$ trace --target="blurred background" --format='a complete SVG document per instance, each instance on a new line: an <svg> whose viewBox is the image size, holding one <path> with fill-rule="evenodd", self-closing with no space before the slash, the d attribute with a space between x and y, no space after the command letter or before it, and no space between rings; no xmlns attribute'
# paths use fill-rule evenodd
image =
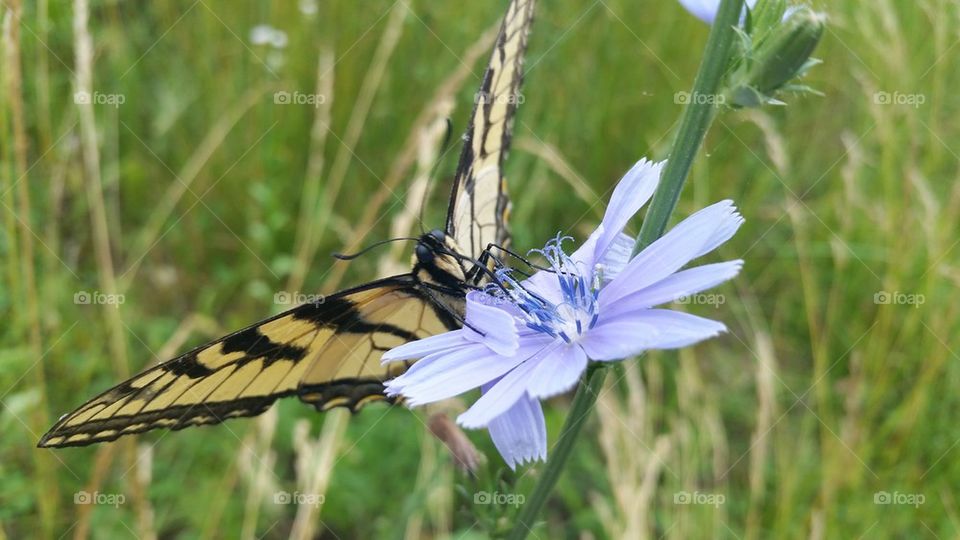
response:
<svg viewBox="0 0 960 540"><path fill-rule="evenodd" d="M419 232L420 200L427 228L441 225L467 115L506 1L451 3L412 0L173 1L169 2L2 0L0 251L0 537L185 538L484 538L509 524L542 467L508 472L483 431L467 433L487 459L476 479L456 471L448 451L425 429L426 413L372 406L353 416L343 410L323 415L291 399L259 418L172 433L162 431L94 447L39 451L34 444L58 416L147 365L288 307L286 300L356 284L407 263L409 246L395 245L346 264L328 256L385 238ZM682 198L676 217L723 198L736 200L747 224L710 261L744 258L745 272L732 282L679 308L726 322L730 333L697 347L631 361L605 392L535 533L540 538L760 538L955 537L960 535L960 357L960 313L955 292L960 280L957 96L960 4L946 0L843 2L817 4L830 15L828 30L816 55L826 61L805 79L825 96L787 99L789 106L719 115ZM663 158L682 108L677 92L689 91L709 28L673 2L648 0L540 1L528 52L526 81L507 168L516 248L537 248L560 229L583 239L596 225L614 182L640 157ZM546 406L552 442L565 418L569 396ZM450 145L444 148L447 117L454 127Z"/></svg>

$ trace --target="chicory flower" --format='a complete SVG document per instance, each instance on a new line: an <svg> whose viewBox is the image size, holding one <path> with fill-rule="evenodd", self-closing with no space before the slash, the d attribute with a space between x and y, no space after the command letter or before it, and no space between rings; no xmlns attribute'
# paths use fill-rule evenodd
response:
<svg viewBox="0 0 960 540"><path fill-rule="evenodd" d="M385 353L383 362L418 359L407 372L387 383L387 394L404 396L412 407L442 400L480 387L482 396L456 420L465 428L487 428L498 450L512 469L521 463L546 458L547 442L545 423L540 401L567 391L577 384L590 361L618 361L649 350L682 348L726 331L722 323L657 306L709 289L736 276L743 263L737 260L680 270L691 261L711 251L729 239L744 221L730 201L721 201L694 214L633 257L634 240L622 232L628 222L653 195L664 164L641 160L626 174L615 189L600 225L576 251L568 256L562 248L566 238L558 236L539 251L551 266L519 282L508 267L497 269L494 285L468 294L464 328L408 343Z"/></svg>

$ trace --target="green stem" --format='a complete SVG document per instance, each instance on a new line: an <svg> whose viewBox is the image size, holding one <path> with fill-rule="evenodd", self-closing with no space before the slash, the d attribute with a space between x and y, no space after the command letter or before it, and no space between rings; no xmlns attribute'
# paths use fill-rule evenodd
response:
<svg viewBox="0 0 960 540"><path fill-rule="evenodd" d="M735 38L734 28L738 23L744 0L722 0L713 26L709 35L704 56L695 81L689 105L684 109L679 130L657 189L637 239L637 252L662 235L679 198L684 183L715 114L715 99L697 99L697 96L710 97L717 95L730 57L731 48ZM524 540L530 532L541 510L558 480L580 432L596 401L608 371L595 364L588 372L585 384L580 384L561 433L543 472L528 501L524 504L516 523L507 538L511 540Z"/></svg>
<svg viewBox="0 0 960 540"><path fill-rule="evenodd" d="M705 54L697 75L689 102L683 112L679 130L661 177L660 183L654 195L638 236L635 250L636 254L662 235L675 208L685 181L714 116L718 99L710 99L719 95L720 85L725 74L735 36L734 28L738 23L744 0L723 0L707 41Z"/></svg>
<svg viewBox="0 0 960 540"><path fill-rule="evenodd" d="M544 471L529 499L525 503L518 517L517 523L507 537L510 540L522 540L527 536L533 526L541 508L545 503L559 478L565 463L573 448L576 438L594 405L601 390L608 371L605 365L594 365L588 371L585 384L582 384L575 395L572 405L556 446L551 451L551 455Z"/></svg>

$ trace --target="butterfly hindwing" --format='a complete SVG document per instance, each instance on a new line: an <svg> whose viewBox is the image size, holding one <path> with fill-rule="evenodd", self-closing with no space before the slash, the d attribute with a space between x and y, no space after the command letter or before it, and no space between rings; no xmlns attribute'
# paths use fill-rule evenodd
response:
<svg viewBox="0 0 960 540"><path fill-rule="evenodd" d="M342 405L355 410L368 402L384 399L382 382L405 371L404 364L380 366L381 353L398 344L457 327L457 323L431 300L412 276L406 275L382 280L330 296L323 303L304 304L149 369L94 398L62 419L40 440L40 446L74 446L112 440L122 435L160 428L181 429L193 425L214 424L230 418L259 415L281 397L295 395L322 410Z"/></svg>
<svg viewBox="0 0 960 540"><path fill-rule="evenodd" d="M475 95L475 103L466 132L448 210L447 232L468 255L477 260L490 244L505 245L510 241L507 220L510 206L502 166L510 145L513 119L517 106L523 99L520 93L523 76L522 68L529 30L533 20L534 0L514 0L510 3L479 90Z"/></svg>
<svg viewBox="0 0 960 540"><path fill-rule="evenodd" d="M385 399L382 382L401 374L409 366L403 362L381 367L380 358L384 352L409 341L455 329L461 325L447 312L448 306L439 306L433 299L443 292L431 291L428 297L422 289L405 288L388 291L372 290L358 296L357 301L362 303L363 323L351 325L352 331L336 333L336 339L328 340L319 353L320 360L313 362L303 376L299 390L300 399L322 410L344 405L354 410L367 403ZM462 298L447 296L446 301L455 305L462 303Z"/></svg>

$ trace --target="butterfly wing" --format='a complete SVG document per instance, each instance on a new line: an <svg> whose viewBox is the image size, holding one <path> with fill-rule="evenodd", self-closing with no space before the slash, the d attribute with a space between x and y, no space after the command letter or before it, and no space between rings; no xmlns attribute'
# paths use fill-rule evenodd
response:
<svg viewBox="0 0 960 540"><path fill-rule="evenodd" d="M510 203L507 195L502 166L510 144L513 119L517 106L522 100L519 90L522 83L522 67L528 32L533 20L534 0L513 0L510 4L479 90L475 96L475 103L466 133L448 209L446 231L465 253L478 260L489 244L507 245L509 238L507 222Z"/></svg>
<svg viewBox="0 0 960 540"><path fill-rule="evenodd" d="M383 392L383 382L407 370L407 364L379 365L383 352L402 343L460 327L457 317L463 314L463 291L433 290L410 274L378 281L332 295L322 304L305 304L207 344L147 370L105 392L60 419L40 441L40 447L81 446L160 428L181 429L189 426L219 423L229 418L260 415L279 398L294 395L321 410L342 406L357 410L368 402L387 399ZM465 139L448 212L446 232L475 260L491 242L503 245L510 239L506 224L509 207L501 167L510 142L512 119L518 103L523 55L533 12L534 0L512 0L480 89Z"/></svg>
<svg viewBox="0 0 960 540"><path fill-rule="evenodd" d="M219 423L229 418L260 415L279 398L294 395L322 410L341 405L355 410L369 402L386 399L382 383L407 369L405 365L380 366L381 353L402 343L460 326L436 300L443 291L428 292L409 274L381 280L327 297L323 303L305 304L207 344L144 371L91 400L59 420L41 440L40 447L78 446L113 440L121 436L160 428L181 429L189 426ZM445 299L450 302L463 301L457 297Z"/></svg>

